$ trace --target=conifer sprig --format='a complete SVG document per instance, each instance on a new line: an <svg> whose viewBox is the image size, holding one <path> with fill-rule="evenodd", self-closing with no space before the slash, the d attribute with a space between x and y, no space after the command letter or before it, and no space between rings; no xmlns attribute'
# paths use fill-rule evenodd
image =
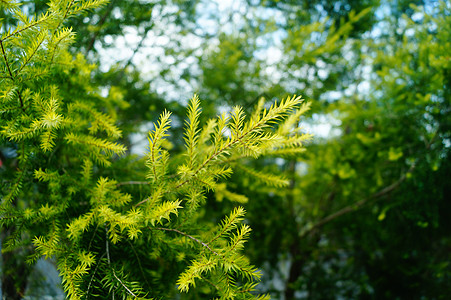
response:
<svg viewBox="0 0 451 300"><path fill-rule="evenodd" d="M187 118L185 121L185 134L184 138L187 151L186 156L187 154L188 160L188 167L192 168L197 156L197 146L199 138L199 117L201 113L200 104L200 100L196 94L190 101L188 107Z"/></svg>
<svg viewBox="0 0 451 300"><path fill-rule="evenodd" d="M245 116L243 110L238 107L234 107L230 116L223 114L219 116L215 122L209 122L204 130L208 133L203 136L207 136L213 126L215 127L212 140L213 146L208 155L204 156L201 164L196 168L183 168L183 172L179 173L189 174L188 178L184 179L175 186L179 188L198 176L198 175L206 170L213 161L222 161L236 149L243 154L243 157L248 156L257 157L280 141L283 136L277 134L263 131L268 127L290 114L302 101L301 97L292 96L294 97L288 97L279 103L275 103L268 109L263 109L261 113L252 115L249 121L245 123ZM230 137L224 137L226 130L230 130ZM287 127L293 123L290 118Z"/></svg>
<svg viewBox="0 0 451 300"><path fill-rule="evenodd" d="M89 135L69 133L64 137L68 142L73 144L80 145L80 144L92 149L99 149L103 151L108 155L116 154L120 155L124 153L126 149L125 147L119 144L94 137Z"/></svg>
<svg viewBox="0 0 451 300"><path fill-rule="evenodd" d="M155 130L149 133L148 142L149 140L149 150L147 162L147 166L149 167L150 171L147 176L147 178L155 182L159 179L159 177L165 173L164 172L168 157L167 151L162 149L163 140L168 136L167 132L169 128L171 122L170 117L171 113L167 111L160 115L159 121L156 124L154 123Z"/></svg>

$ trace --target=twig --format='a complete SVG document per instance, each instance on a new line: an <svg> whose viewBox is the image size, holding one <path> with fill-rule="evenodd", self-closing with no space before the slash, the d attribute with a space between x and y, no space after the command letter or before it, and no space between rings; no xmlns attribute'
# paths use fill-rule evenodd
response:
<svg viewBox="0 0 451 300"><path fill-rule="evenodd" d="M199 275L203 280L215 288L216 290L221 291L223 290L220 288L215 284L203 276L201 275Z"/></svg>
<svg viewBox="0 0 451 300"><path fill-rule="evenodd" d="M277 103L264 115L250 128L248 128L238 136L233 139L228 140L228 142L219 149L212 154L195 170L191 177L181 182L174 187L177 189L189 182L191 179L196 177L210 162L214 160L229 149L232 149L237 143L242 144L244 140L258 129L258 128L263 127L272 120L283 115L284 111L289 110L289 105L285 107L285 106L290 99L288 97L285 103L283 100L282 100L277 107ZM295 99L294 96L291 100ZM250 126L253 123L249 123Z"/></svg>
<svg viewBox="0 0 451 300"><path fill-rule="evenodd" d="M116 184L117 187L124 185L146 185L150 184L149 182L145 181L124 181L126 182L121 182Z"/></svg>
<svg viewBox="0 0 451 300"><path fill-rule="evenodd" d="M64 16L62 20L58 26L58 28L61 24L66 18L72 6L75 1L76 0L72 0L69 4L66 11Z"/></svg>
<svg viewBox="0 0 451 300"><path fill-rule="evenodd" d="M86 299L87 299L89 295L89 291L91 287L92 283L94 279L94 277L100 264L100 260L102 260L102 258L108 253L104 252L106 253L103 253L101 257L99 259L99 263L97 264L92 276L91 277L90 281L87 288L86 295Z"/></svg>
<svg viewBox="0 0 451 300"><path fill-rule="evenodd" d="M112 269L113 271L113 275L116 279L117 280L118 280L121 285L126 289L128 293L135 297L137 297L122 281L117 277L114 271L114 269Z"/></svg>
<svg viewBox="0 0 451 300"><path fill-rule="evenodd" d="M150 30L153 26L154 25L150 25L145 27L140 41L136 47L135 48L132 54L126 63L123 68L125 70L132 62L134 58L142 46Z"/></svg>
<svg viewBox="0 0 451 300"><path fill-rule="evenodd" d="M43 22L48 19L50 15L45 15L39 20L37 20L33 23L28 25L21 29L14 31L9 35L5 36L2 40L1 38L0 41L5 41L10 38L28 29L34 27L32 26L37 26L38 24Z"/></svg>
<svg viewBox="0 0 451 300"><path fill-rule="evenodd" d="M137 207L151 199L151 197L149 197L139 202L134 206Z"/></svg>
<svg viewBox="0 0 451 300"><path fill-rule="evenodd" d="M108 232L107 228L105 228L106 232L106 249L108 264L113 273L113 275L118 282L125 288L128 293L135 297L137 297L124 283L120 280L116 274L114 269L111 265L110 255L109 251ZM113 300L114 298L114 290L113 292Z"/></svg>
<svg viewBox="0 0 451 300"><path fill-rule="evenodd" d="M303 238L316 229L321 227L327 223L341 216L351 212L355 211L366 204L371 200L376 199L385 195L393 191L406 180L407 174L412 173L415 169L418 163L418 158L412 165L407 172L404 173L397 181L390 185L384 188L378 192L358 202L343 208L340 210L324 218L300 234L300 238ZM439 126L434 134L430 140L426 144L426 150L429 150L436 139L437 138L440 126Z"/></svg>
<svg viewBox="0 0 451 300"><path fill-rule="evenodd" d="M91 238L89 243L88 246L87 250L90 251L91 246L94 239L99 226L99 225L98 223L94 231L92 238Z"/></svg>
<svg viewBox="0 0 451 300"><path fill-rule="evenodd" d="M108 234L108 230L106 226L105 227L105 231L106 235L105 240L106 246L106 250L108 265L111 269L113 271L113 275L115 275L114 272L113 268L111 267L111 263L109 249ZM114 289L113 292L112 299L114 300Z"/></svg>
<svg viewBox="0 0 451 300"><path fill-rule="evenodd" d="M14 77L11 71L6 55L3 44L2 40L0 38L0 44L2 52L3 57L5 61L6 67L7 65L8 72L10 75L11 80L14 80Z"/></svg>
<svg viewBox="0 0 451 300"><path fill-rule="evenodd" d="M128 242L136 257L141 273L147 285L150 286L150 285L147 280L146 276L142 267L142 265L138 255L133 245L129 239Z"/></svg>
<svg viewBox="0 0 451 300"><path fill-rule="evenodd" d="M215 251L213 250L205 243L192 236L185 233L176 229L167 228L157 227L153 228L147 227L151 230L153 229L166 231L170 231L178 233L198 243L209 250L211 252L219 256L219 254Z"/></svg>
<svg viewBox="0 0 451 300"><path fill-rule="evenodd" d="M102 17L97 26L99 27L99 28L91 38L86 49L86 54L91 50L94 44L96 39L100 32L100 26L101 28L104 24L108 16L111 12L114 6L114 4L115 0L112 0L109 4L109 6Z"/></svg>

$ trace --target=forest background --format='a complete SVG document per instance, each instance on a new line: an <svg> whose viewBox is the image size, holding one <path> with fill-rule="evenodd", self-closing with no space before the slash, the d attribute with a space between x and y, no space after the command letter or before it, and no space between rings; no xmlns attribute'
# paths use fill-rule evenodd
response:
<svg viewBox="0 0 451 300"><path fill-rule="evenodd" d="M244 250L247 258L262 271L262 281L256 289L277 299L443 299L451 294L451 227L450 182L451 24L451 4L447 1L353 1L295 1L247 0L225 1L182 0L164 1L111 1L101 7L65 22L77 33L69 49L74 56L81 52L94 67L90 69L90 86L114 104L107 110L114 113L122 133L121 141L130 151L115 163L110 175L120 182L126 168L140 175L139 163L148 142L145 136L165 109L172 112L172 126L170 130L171 154L184 148L182 130L188 101L196 92L201 100L204 121L239 104L249 113L262 96L269 101L300 93L312 107L301 119L304 132L314 134L302 153L276 158L266 158L251 162L253 169L284 176L289 180L288 186L262 186L266 175L248 177L242 174L252 171L243 166L242 173L232 174L223 193L208 193L202 213L206 221L216 224L239 203L247 212L245 221L253 230ZM13 259L6 252L3 256L3 290L13 281L24 291L34 279L27 279L32 269L19 258ZM2 185L8 182L8 167L14 168L15 151L11 142L2 136L0 147ZM46 1L22 1L28 15L39 14L47 8ZM131 184L126 187L130 193L139 193L140 184ZM0 14L3 24L11 22L1 9ZM24 274L8 274L9 270L23 270Z"/></svg>

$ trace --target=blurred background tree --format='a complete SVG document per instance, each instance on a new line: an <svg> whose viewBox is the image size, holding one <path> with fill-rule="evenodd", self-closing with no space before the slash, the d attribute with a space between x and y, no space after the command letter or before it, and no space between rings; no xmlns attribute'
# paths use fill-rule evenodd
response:
<svg viewBox="0 0 451 300"><path fill-rule="evenodd" d="M451 292L451 235L449 191L450 106L451 98L451 4L447 1L385 1L381 0L305 1L238 0L232 1L174 0L170 1L111 1L108 5L84 17L70 20L78 36L72 52L82 52L100 67L92 72L92 82L102 90L105 97L116 99L117 106L107 108L117 114L123 134L123 141L132 151L120 162L123 172L114 175L118 180L141 172L138 160L146 142L145 135L164 108L174 112L172 133L174 154L180 149L182 120L187 99L196 91L204 101L205 119L238 103L250 110L262 96L269 100L293 93L301 94L312 103L311 118L302 120L310 125L305 130L316 134L305 153L295 157L276 158L278 169L269 166L269 159L256 162L260 167L288 174L292 183L288 189L267 188L263 190L246 177L246 170L235 174L227 187L250 198L246 205L248 222L254 230L247 249L248 258L264 271L264 280L259 289L278 299L392 298L405 299L445 299ZM235 203L214 198L208 199L204 220L217 222ZM26 1L30 14L43 11L46 1ZM9 163L7 147L2 147L2 163ZM4 28L8 27L8 17L0 12ZM140 186L131 186L129 192L140 193ZM4 258L5 270L14 262Z"/></svg>

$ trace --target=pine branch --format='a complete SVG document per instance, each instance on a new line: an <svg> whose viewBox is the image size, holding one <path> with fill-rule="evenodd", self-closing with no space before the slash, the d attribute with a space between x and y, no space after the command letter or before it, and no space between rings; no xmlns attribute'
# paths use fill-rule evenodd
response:
<svg viewBox="0 0 451 300"><path fill-rule="evenodd" d="M0 44L3 40L3 42L12 37L28 29L35 27L41 23L45 21L50 18L51 15L48 13L46 13L39 19L34 22L31 23L22 28L18 29L17 29L10 34L6 35L4 38L0 38Z"/></svg>
<svg viewBox="0 0 451 300"><path fill-rule="evenodd" d="M33 38L36 39L32 42L32 46L35 46L31 49L33 50L29 53L27 53L28 51L27 52L28 49L25 50L25 54L26 58L24 62L23 62L21 66L16 72L16 76L20 74L20 73L26 65L30 62L33 57L37 52L44 41L46 36L46 32L42 31L35 37Z"/></svg>
<svg viewBox="0 0 451 300"><path fill-rule="evenodd" d="M199 117L201 113L200 107L200 103L199 99L196 94L189 103L187 115L188 115L188 119L185 122L185 134L184 138L186 145L188 160L188 167L192 168L196 158L196 147L198 143L199 135L198 137L199 131Z"/></svg>
<svg viewBox="0 0 451 300"><path fill-rule="evenodd" d="M175 232L189 238L190 239L196 242L206 248L211 252L219 256L219 254L215 251L210 248L207 243L205 243L190 235L176 229L167 228L157 227L152 228L148 227L150 230L154 229L158 230L169 231Z"/></svg>
<svg viewBox="0 0 451 300"><path fill-rule="evenodd" d="M240 164L236 164L237 168L252 176L261 182L276 187L285 187L289 185L289 181L288 180L284 178L270 173L266 173L252 169Z"/></svg>
<svg viewBox="0 0 451 300"><path fill-rule="evenodd" d="M53 64L57 48L59 44L63 42L66 38L71 38L73 35L72 30L71 28L67 29L68 28L63 28L61 32L57 35L57 40L55 43L53 40L53 35L51 43L53 44L53 48L51 52L52 53L51 57L47 61L48 64Z"/></svg>
<svg viewBox="0 0 451 300"><path fill-rule="evenodd" d="M243 224L242 227L237 230L239 232L236 234L232 234L232 239L225 252L223 255L225 255L228 253L232 253L242 249L245 241L251 230L251 229L248 224Z"/></svg>
<svg viewBox="0 0 451 300"><path fill-rule="evenodd" d="M208 244L211 244L226 233L235 228L236 228L237 224L242 221L245 213L245 211L243 207L236 207L230 214L230 216L226 216L222 222L221 223L220 228L218 232L215 237L212 238Z"/></svg>
<svg viewBox="0 0 451 300"><path fill-rule="evenodd" d="M70 105L69 111L77 111L82 112L88 115L91 120L91 126L89 130L91 134L94 134L100 130L102 130L106 132L108 136L115 138L119 138L122 134L120 130L114 125L114 121L112 117L100 112L87 103L77 102Z"/></svg>
<svg viewBox="0 0 451 300"><path fill-rule="evenodd" d="M214 269L218 263L218 261L211 257L202 256L197 260L193 260L191 266L186 269L179 277L177 281L178 289L183 292L188 292L191 285L195 285L195 279L200 277L204 272L209 272Z"/></svg>
<svg viewBox="0 0 451 300"><path fill-rule="evenodd" d="M71 2L70 2L66 11L62 20L60 24L60 26L62 22L66 19L69 12L71 8L71 7L75 1L76 0L71 0Z"/></svg>
<svg viewBox="0 0 451 300"><path fill-rule="evenodd" d="M115 185L118 187L124 185L147 185L151 184L147 181L126 181L118 183Z"/></svg>
<svg viewBox="0 0 451 300"><path fill-rule="evenodd" d="M146 165L152 170L149 172L147 177L155 182L159 181L158 171L162 170L164 173L164 165L166 162L164 161L168 159L167 153L161 149L162 142L166 136L168 136L167 132L170 126L171 121L170 117L171 113L165 110L160 116L158 122L154 125L155 129L151 132L149 132L148 140L149 142L149 150L148 159Z"/></svg>
<svg viewBox="0 0 451 300"><path fill-rule="evenodd" d="M70 143L79 144L83 144L87 146L91 147L95 149L100 149L104 151L108 154L112 154L115 153L119 155L123 154L126 150L125 147L119 144L107 141L102 139L96 138L92 136L79 134L75 134L71 132L64 137Z"/></svg>
<svg viewBox="0 0 451 300"><path fill-rule="evenodd" d="M217 158L225 154L237 144L245 144L248 140L257 139L261 136L255 135L265 128L269 126L269 124L283 117L302 101L301 97L294 96L291 98L287 98L278 104L277 102L272 105L269 110L263 110L262 116L258 116L251 120L243 126L243 130L239 130L233 138L227 139L225 143L222 142L221 129L224 128L227 123L228 118L223 115L218 118L218 129L214 139L214 145L218 147L210 156L206 158L202 164L194 171L191 177L194 178L206 167ZM232 123L236 129L240 128L242 118L239 110L235 110L234 118L236 122ZM177 189L189 182L192 178L188 178L176 185L175 188Z"/></svg>

